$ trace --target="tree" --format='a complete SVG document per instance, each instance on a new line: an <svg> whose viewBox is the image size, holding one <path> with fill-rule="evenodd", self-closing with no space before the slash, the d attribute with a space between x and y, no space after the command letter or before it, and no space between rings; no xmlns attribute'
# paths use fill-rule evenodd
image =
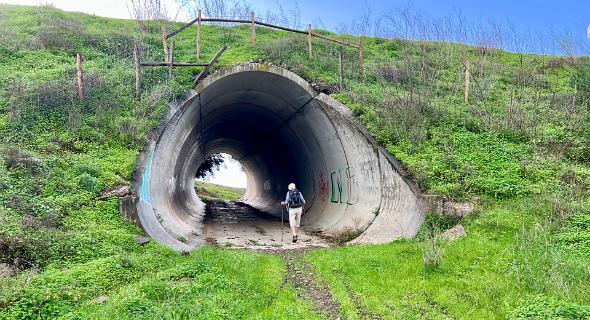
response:
<svg viewBox="0 0 590 320"><path fill-rule="evenodd" d="M210 156L206 158L204 162L199 167L196 174L196 178L207 178L211 176L216 171L218 171L221 165L224 161L224 156L218 153Z"/></svg>

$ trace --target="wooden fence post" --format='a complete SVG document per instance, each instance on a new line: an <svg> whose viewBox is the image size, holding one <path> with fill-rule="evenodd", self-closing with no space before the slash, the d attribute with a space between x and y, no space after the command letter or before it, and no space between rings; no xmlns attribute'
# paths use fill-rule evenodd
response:
<svg viewBox="0 0 590 320"><path fill-rule="evenodd" d="M308 27L308 51L309 57L311 60L312 56L312 37L311 24L309 24Z"/></svg>
<svg viewBox="0 0 590 320"><path fill-rule="evenodd" d="M255 13L253 12L251 12L251 24L252 42L253 46L256 47L256 37L255 20Z"/></svg>
<svg viewBox="0 0 590 320"><path fill-rule="evenodd" d="M140 57L138 47L136 43L134 46L134 53L135 73L136 80L135 83L135 98L140 101L142 95L141 88L141 74Z"/></svg>
<svg viewBox="0 0 590 320"><path fill-rule="evenodd" d="M341 91L343 88L343 71L344 73L343 66L343 46L340 46L339 49L339 86Z"/></svg>
<svg viewBox="0 0 590 320"><path fill-rule="evenodd" d="M168 63L168 56L169 58L168 47L166 37L166 29L165 22L163 22L162 27L162 38L164 54L165 62Z"/></svg>
<svg viewBox="0 0 590 320"><path fill-rule="evenodd" d="M82 58L81 54L77 53L77 77L78 91L79 99L83 104L85 100L84 91L83 71L82 67L83 57Z"/></svg>
<svg viewBox="0 0 590 320"><path fill-rule="evenodd" d="M358 69L359 75L359 80L363 81L363 64L364 54L363 50L364 50L363 46L364 40L364 36L361 36L359 40L359 71Z"/></svg>
<svg viewBox="0 0 590 320"><path fill-rule="evenodd" d="M469 99L470 79L470 64L469 60L466 60L465 63L465 72L464 95L464 102L467 103L468 103Z"/></svg>
<svg viewBox="0 0 590 320"><path fill-rule="evenodd" d="M169 64L169 78L172 79L173 77L173 67L174 59L173 55L174 47L174 40L172 40L170 44L170 49L169 53L170 55L168 60Z"/></svg>
<svg viewBox="0 0 590 320"><path fill-rule="evenodd" d="M196 31L196 55L197 61L198 61L200 57L201 45L201 10L199 9L198 11Z"/></svg>

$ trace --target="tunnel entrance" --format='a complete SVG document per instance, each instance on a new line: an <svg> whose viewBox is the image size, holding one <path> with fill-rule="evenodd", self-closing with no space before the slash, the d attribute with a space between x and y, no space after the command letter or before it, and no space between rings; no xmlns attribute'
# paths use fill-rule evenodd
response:
<svg viewBox="0 0 590 320"><path fill-rule="evenodd" d="M210 154L227 153L242 164L246 173L247 187L241 200L246 205L271 216L280 217L281 208L278 203L284 197L287 185L293 181L304 195L309 208L303 222L309 230L321 232L329 236L345 232L357 236L353 242L385 242L396 238L414 236L423 219L423 212L415 185L403 176L399 163L376 143L352 115L349 109L326 95L317 93L307 82L287 70L264 64L249 63L235 66L219 71L203 80L184 100L172 107L170 119L162 126L160 135L150 143L147 153L138 163L138 172L142 173L133 186L139 191L137 214L145 231L160 242L180 250L188 250L206 242L202 223L206 207L195 191L195 176L198 168Z"/></svg>

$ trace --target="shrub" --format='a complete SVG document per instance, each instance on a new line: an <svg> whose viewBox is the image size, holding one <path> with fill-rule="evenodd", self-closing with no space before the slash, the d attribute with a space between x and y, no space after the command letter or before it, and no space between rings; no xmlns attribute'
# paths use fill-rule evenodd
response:
<svg viewBox="0 0 590 320"><path fill-rule="evenodd" d="M44 166L43 162L39 159L32 156L26 152L20 149L16 148L8 148L4 153L4 160L5 166L9 169L28 169L31 173L36 174L40 173L43 170Z"/></svg>
<svg viewBox="0 0 590 320"><path fill-rule="evenodd" d="M91 165L80 164L75 166L76 171L79 175L86 174L96 178L99 177L100 173L100 169L98 167Z"/></svg>
<svg viewBox="0 0 590 320"><path fill-rule="evenodd" d="M94 192L96 192L97 188L97 179L91 175L87 173L84 173L79 176L78 182L78 186L83 189L87 191Z"/></svg>
<svg viewBox="0 0 590 320"><path fill-rule="evenodd" d="M71 50L76 46L85 28L77 21L65 18L62 18L49 15L45 16L41 15L41 26L37 33L37 40L41 48Z"/></svg>
<svg viewBox="0 0 590 320"><path fill-rule="evenodd" d="M27 269L32 267L36 267L49 259L49 246L43 237L43 233L35 233L22 232L10 236L0 235L0 261L10 264L19 269Z"/></svg>
<svg viewBox="0 0 590 320"><path fill-rule="evenodd" d="M392 65L381 65L376 68L375 73L376 78L380 80L385 81L399 83L404 83L408 81L411 76L411 71L407 68L397 68Z"/></svg>

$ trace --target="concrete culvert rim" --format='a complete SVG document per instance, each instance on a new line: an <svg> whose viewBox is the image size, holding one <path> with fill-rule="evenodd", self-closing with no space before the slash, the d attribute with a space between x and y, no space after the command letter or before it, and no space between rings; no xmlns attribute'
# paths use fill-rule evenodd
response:
<svg viewBox="0 0 590 320"><path fill-rule="evenodd" d="M138 219L145 232L159 242L178 250L190 250L206 242L201 231L205 205L196 195L194 187L196 170L208 155L215 153L227 153L242 164L247 174L247 188L242 200L247 204L267 214L279 216L281 208L278 203L284 197L288 184L292 182L301 190L309 206L302 223L305 229L332 236L352 231L359 235L350 243L384 243L400 237L413 237L425 218L417 187L399 173L399 162L376 143L352 115L349 109L329 96L315 91L309 83L291 71L264 63L245 63L222 69L204 79L185 99L171 106L171 117L161 125L159 136L148 144L144 156L139 158L134 183L138 197L134 203Z"/></svg>

